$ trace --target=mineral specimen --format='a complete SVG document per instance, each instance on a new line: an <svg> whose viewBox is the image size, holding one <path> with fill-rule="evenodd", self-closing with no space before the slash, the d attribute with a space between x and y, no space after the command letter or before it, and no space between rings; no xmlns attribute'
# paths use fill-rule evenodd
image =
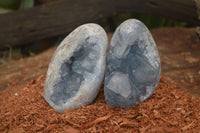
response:
<svg viewBox="0 0 200 133"><path fill-rule="evenodd" d="M76 29L66 37L58 47L53 56L49 66L45 83L44 88L44 97L49 104L54 108L62 114L65 109L70 110L74 108L81 108L82 105L87 105L91 103L95 99L100 88L103 80L105 71L106 63L106 57L108 46L108 41L107 36L104 30L99 25L95 24L86 24L81 26Z"/></svg>
<svg viewBox="0 0 200 133"><path fill-rule="evenodd" d="M149 97L150 97L153 92L157 86L159 81L161 69L160 61L158 51L155 43L149 31L143 23L138 20L134 19L129 19L121 24L116 30L111 40L111 48L107 56L107 65L105 77L104 92L107 105L116 106L120 106L121 108L125 108L133 106L138 104L140 99L141 103L142 102Z"/></svg>

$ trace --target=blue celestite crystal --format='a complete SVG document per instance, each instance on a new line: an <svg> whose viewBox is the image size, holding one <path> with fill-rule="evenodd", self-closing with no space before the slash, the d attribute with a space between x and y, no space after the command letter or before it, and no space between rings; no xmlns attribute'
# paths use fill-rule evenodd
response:
<svg viewBox="0 0 200 133"><path fill-rule="evenodd" d="M144 24L138 20L134 19L129 19L121 24L116 30L111 40L111 47L109 52L107 56L107 64L105 81L104 88L105 99L107 104L111 106L120 106L121 108L125 108L133 106L138 104L140 99L141 103L142 102L149 97L150 97L153 92L157 86L160 78L161 67L160 63L159 54L155 43L153 39L151 34Z"/></svg>
<svg viewBox="0 0 200 133"><path fill-rule="evenodd" d="M93 102L96 97L99 90L101 86L104 76L106 64L106 57L108 46L108 41L107 36L103 28L96 24L86 24L81 26L76 29L66 37L58 47L53 56L49 66L45 83L44 88L44 97L49 104L58 111L62 113L65 109L70 110L73 108L81 108L82 105L87 105Z"/></svg>

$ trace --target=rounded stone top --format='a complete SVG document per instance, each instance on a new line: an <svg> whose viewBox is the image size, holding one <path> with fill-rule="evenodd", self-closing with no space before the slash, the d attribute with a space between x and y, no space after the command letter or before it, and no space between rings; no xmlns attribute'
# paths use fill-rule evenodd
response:
<svg viewBox="0 0 200 133"><path fill-rule="evenodd" d="M161 67L159 55L158 50L151 34L145 25L141 21L134 19L128 19L118 26L113 35L111 42L111 47L109 52L107 56L107 65L105 79L104 88L105 98L108 105L116 106L120 106L121 108L125 108L133 106L138 104L138 99L142 102L151 96L151 95L157 86L160 78Z"/></svg>
<svg viewBox="0 0 200 133"><path fill-rule="evenodd" d="M91 24L85 24L77 28L66 37L61 43L58 47L53 56L49 66L45 83L44 88L44 96L46 100L52 107L61 112L66 109L69 110L73 108L79 108L83 105L87 105L91 103L95 99L103 81L106 64L106 55L108 48L108 39L106 34L102 27L96 24L89 23Z"/></svg>

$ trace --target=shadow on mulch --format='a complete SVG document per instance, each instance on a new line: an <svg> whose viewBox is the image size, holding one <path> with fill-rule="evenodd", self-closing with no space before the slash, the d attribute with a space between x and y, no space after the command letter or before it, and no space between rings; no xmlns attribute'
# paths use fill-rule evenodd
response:
<svg viewBox="0 0 200 133"><path fill-rule="evenodd" d="M4 92L0 92L0 109L1 113L0 118L0 132L53 132L51 133L59 132L71 132L75 133L80 132L121 132L184 132L188 131L192 132L196 132L200 131L200 99L193 99L190 95L179 89L176 85L167 83L162 77L156 90L149 99L137 106L125 109L121 109L116 107L111 107L106 105L102 87L94 103L90 105L77 110L67 111L63 114L60 114L48 105L48 104L43 97L43 89L45 77L46 76L42 75L23 86L19 86L13 87Z"/></svg>

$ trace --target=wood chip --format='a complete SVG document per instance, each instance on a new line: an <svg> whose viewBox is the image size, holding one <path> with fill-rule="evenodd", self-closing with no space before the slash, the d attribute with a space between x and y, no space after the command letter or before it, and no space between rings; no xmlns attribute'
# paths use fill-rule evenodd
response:
<svg viewBox="0 0 200 133"><path fill-rule="evenodd" d="M80 131L79 130L74 128L70 126L68 126L64 127L64 129L65 133L79 133Z"/></svg>
<svg viewBox="0 0 200 133"><path fill-rule="evenodd" d="M107 116L97 118L97 119L82 126L85 127L89 127L96 124L106 120L111 117L111 115L107 115Z"/></svg>
<svg viewBox="0 0 200 133"><path fill-rule="evenodd" d="M181 129L184 131L188 129L193 125L194 121L188 125L185 126Z"/></svg>
<svg viewBox="0 0 200 133"><path fill-rule="evenodd" d="M91 105L83 107L80 109L74 109L71 111L64 111L64 114L61 114L51 107L45 100L41 94L43 91L43 84L45 80L45 76L40 76L39 78L31 81L31 82L21 86L17 86L7 91L0 93L0 108L1 112L0 119L0 132L16 131L14 130L17 129L22 130L29 133L34 132L46 132L50 133L71 132L109 132L136 132L134 133L143 132L191 132L189 131L197 132L199 131L200 119L197 119L200 113L200 99L194 99L188 94L173 84L168 84L165 80L161 79L157 88L153 94L149 99L137 106L125 109L121 109L118 107L111 107L106 104L103 89L102 87L95 101ZM19 96L12 95L17 92ZM177 108L181 108L180 110L176 110Z"/></svg>
<svg viewBox="0 0 200 133"><path fill-rule="evenodd" d="M48 131L58 126L58 124L50 124L52 125L48 125L43 131L44 132Z"/></svg>

